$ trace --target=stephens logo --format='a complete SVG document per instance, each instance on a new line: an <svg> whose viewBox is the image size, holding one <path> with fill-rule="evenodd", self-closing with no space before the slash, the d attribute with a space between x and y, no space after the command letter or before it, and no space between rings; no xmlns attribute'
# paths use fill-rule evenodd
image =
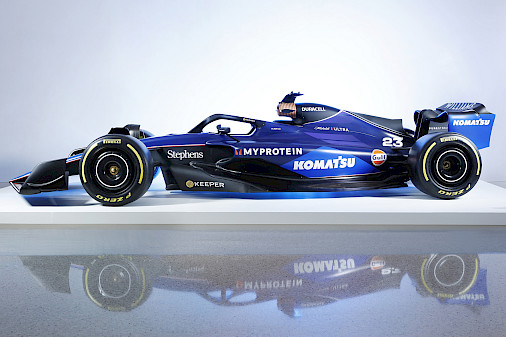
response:
<svg viewBox="0 0 506 337"><path fill-rule="evenodd" d="M473 120L465 120L459 119L461 120L454 120L453 123L454 126L462 126L481 125L488 125L490 124L490 120L477 119Z"/></svg>
<svg viewBox="0 0 506 337"><path fill-rule="evenodd" d="M203 159L205 154L201 151L196 152L198 151L193 152L185 150L181 152L176 151L171 149L170 148L167 152L167 157L170 159L177 159L181 160L188 159Z"/></svg>
<svg viewBox="0 0 506 337"><path fill-rule="evenodd" d="M235 155L240 156L295 156L303 154L303 148L254 148L252 147L250 148L235 149Z"/></svg>
<svg viewBox="0 0 506 337"><path fill-rule="evenodd" d="M225 183L221 182L205 181L195 181L187 180L185 184L187 188L191 189L192 188L196 187L207 188L223 188L225 187Z"/></svg>
<svg viewBox="0 0 506 337"><path fill-rule="evenodd" d="M326 111L324 107L301 107L301 111Z"/></svg>
<svg viewBox="0 0 506 337"><path fill-rule="evenodd" d="M371 154L371 163L372 161L373 165L378 166L382 165L387 159L387 154L383 151L375 148Z"/></svg>
<svg viewBox="0 0 506 337"><path fill-rule="evenodd" d="M346 167L350 168L355 166L356 161L354 157L348 157L338 156L338 159L318 160L310 160L294 161L294 165L293 170L322 170L342 168L346 168Z"/></svg>

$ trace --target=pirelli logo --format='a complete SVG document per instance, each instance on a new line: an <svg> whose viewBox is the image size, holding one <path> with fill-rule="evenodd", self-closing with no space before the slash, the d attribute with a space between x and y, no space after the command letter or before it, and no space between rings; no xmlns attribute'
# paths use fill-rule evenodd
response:
<svg viewBox="0 0 506 337"><path fill-rule="evenodd" d="M121 144L121 139L105 139L104 141L103 139L103 144Z"/></svg>
<svg viewBox="0 0 506 337"><path fill-rule="evenodd" d="M456 137L444 137L440 138L440 141L443 142L453 141L457 141L459 139Z"/></svg>

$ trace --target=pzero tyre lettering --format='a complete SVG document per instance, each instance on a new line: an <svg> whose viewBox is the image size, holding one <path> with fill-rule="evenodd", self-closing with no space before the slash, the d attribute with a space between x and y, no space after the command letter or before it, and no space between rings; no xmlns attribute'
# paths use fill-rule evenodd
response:
<svg viewBox="0 0 506 337"><path fill-rule="evenodd" d="M477 147L467 138L462 135L455 133L432 133L419 138L410 150L408 158L408 162L410 178L413 184L420 190L425 193L434 197L445 199L451 199L459 197L465 194L471 190L477 182L481 173L481 159Z"/></svg>
<svg viewBox="0 0 506 337"><path fill-rule="evenodd" d="M105 205L116 206L127 204L140 198L148 189L153 178L154 171L153 160L149 151L141 141L130 136L110 134L100 138L91 143L85 150L79 168L79 173L83 186L91 197Z"/></svg>

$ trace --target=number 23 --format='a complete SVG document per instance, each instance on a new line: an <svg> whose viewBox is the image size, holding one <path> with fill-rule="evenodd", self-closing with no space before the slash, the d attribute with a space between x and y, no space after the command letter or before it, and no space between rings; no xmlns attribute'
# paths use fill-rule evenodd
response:
<svg viewBox="0 0 506 337"><path fill-rule="evenodd" d="M382 146L387 147L402 147L403 145L403 139L400 137L384 137L382 140Z"/></svg>

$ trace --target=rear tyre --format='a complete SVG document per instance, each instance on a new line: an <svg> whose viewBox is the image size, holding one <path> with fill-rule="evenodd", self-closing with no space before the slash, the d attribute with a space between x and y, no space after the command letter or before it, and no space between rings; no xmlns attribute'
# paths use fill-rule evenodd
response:
<svg viewBox="0 0 506 337"><path fill-rule="evenodd" d="M79 167L79 173L83 187L92 198L108 206L118 206L127 204L136 200L146 193L152 181L154 172L152 156L144 144L131 136L111 134L97 139L88 146L83 153Z"/></svg>
<svg viewBox="0 0 506 337"><path fill-rule="evenodd" d="M478 149L469 139L458 133L438 133L436 134L429 134L418 139L410 150L408 160L410 178L414 185L421 191L431 196L443 199L453 199L462 196L471 190L477 182L481 173L481 158Z"/></svg>
<svg viewBox="0 0 506 337"><path fill-rule="evenodd" d="M433 254L424 260L419 271L420 278L425 289L433 296L444 299L451 298L467 293L471 288L475 284L479 270L479 260L477 255L438 254Z"/></svg>

